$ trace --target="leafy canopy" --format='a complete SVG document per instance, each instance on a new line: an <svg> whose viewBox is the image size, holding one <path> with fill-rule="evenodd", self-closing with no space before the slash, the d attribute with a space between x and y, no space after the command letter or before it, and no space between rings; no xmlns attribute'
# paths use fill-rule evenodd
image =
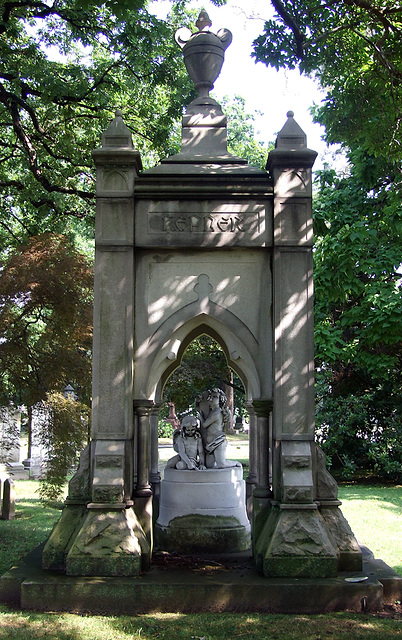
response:
<svg viewBox="0 0 402 640"><path fill-rule="evenodd" d="M48 392L63 389L69 381L81 397L88 402L90 395L91 367L90 354L92 338L92 305L93 271L91 262L76 250L74 244L63 235L46 233L30 239L27 243L16 248L3 263L0 278L0 358L1 400L6 405L11 398L18 405L24 404L29 407L46 398Z"/></svg>
<svg viewBox="0 0 402 640"><path fill-rule="evenodd" d="M111 0L104 2L65 0L53 3L25 0L20 2L1 2L0 10L0 242L3 246L23 241L27 236L49 231L65 232L64 214L92 222L95 184L91 150L98 146L103 132L117 107L122 108L126 122L133 134L135 146L142 152L153 151L154 156L159 157L169 153L169 131L192 91L178 48L173 37L177 22L184 23L189 19L178 6L167 21L160 21L147 11L144 1ZM78 232L83 234L86 225L80 225Z"/></svg>
<svg viewBox="0 0 402 640"><path fill-rule="evenodd" d="M402 58L402 6L392 0L337 0L330 2L323 0L270 0L277 14L265 23L264 32L255 40L253 54L257 60L275 68L284 67L292 69L298 66L302 72L316 76L320 83L328 92L323 105L316 113L317 121L326 126L328 142L346 144L350 148L358 144L372 155L385 154L394 160L400 158L401 150Z"/></svg>
<svg viewBox="0 0 402 640"><path fill-rule="evenodd" d="M400 389L401 385L402 335L401 323L402 293L400 268L402 252L401 116L402 94L402 5L388 0L270 0L277 14L265 24L264 32L254 43L254 58L274 67L299 68L301 72L315 76L326 92L325 100L313 110L315 120L325 126L327 143L341 143L349 162L347 172L338 173L328 167L317 175L314 208L315 250L315 335L317 378L317 414L318 436L329 459L348 473L365 469L396 479L402 477L400 458L402 443Z"/></svg>

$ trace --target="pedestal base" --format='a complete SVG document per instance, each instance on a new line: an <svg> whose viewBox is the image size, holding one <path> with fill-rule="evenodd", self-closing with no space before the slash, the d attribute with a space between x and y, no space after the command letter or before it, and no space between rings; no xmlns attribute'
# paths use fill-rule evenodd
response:
<svg viewBox="0 0 402 640"><path fill-rule="evenodd" d="M145 535L137 520L132 508L118 510L100 509L89 509L86 518L69 551L66 560L66 574L72 576L135 576L148 567L150 558L150 547Z"/></svg>
<svg viewBox="0 0 402 640"><path fill-rule="evenodd" d="M336 577L338 573L338 556L337 551L329 538L317 509L300 508L284 509L273 507L255 544L254 556L258 571L268 578L325 578Z"/></svg>
<svg viewBox="0 0 402 640"><path fill-rule="evenodd" d="M223 469L211 469L200 471L165 469L165 477L161 484L160 508L155 530L155 546L162 550L184 553L196 552L201 553L237 552L247 550L250 546L250 524L247 517L245 502L245 484L243 480L241 466Z"/></svg>

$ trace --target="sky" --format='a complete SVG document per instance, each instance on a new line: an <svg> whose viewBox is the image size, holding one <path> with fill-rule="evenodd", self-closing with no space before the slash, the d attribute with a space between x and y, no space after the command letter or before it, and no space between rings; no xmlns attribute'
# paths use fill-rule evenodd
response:
<svg viewBox="0 0 402 640"><path fill-rule="evenodd" d="M273 10L268 0L227 0L227 4L221 7L217 7L207 0L200 2L193 1L192 6L198 9L205 8L212 22L211 32L217 33L222 27L232 31L233 41L225 53L225 61L220 75L216 81L213 93L218 101L225 95L232 97L239 95L246 99L246 109L249 114L259 110L263 114L257 117L255 123L256 136L258 140L266 143L274 140L278 132L286 122L286 115L289 110L294 111L296 121L306 133L308 147L317 151L319 155L314 168L322 168L324 160L329 162L332 155L321 138L325 130L318 124L314 124L309 110L313 103L319 104L323 97L317 85L312 79L300 75L298 70L289 71L272 69L261 63L256 63L251 56L253 40L262 33L264 21L273 15ZM169 9L170 4L168 0L157 0L148 7L161 18Z"/></svg>

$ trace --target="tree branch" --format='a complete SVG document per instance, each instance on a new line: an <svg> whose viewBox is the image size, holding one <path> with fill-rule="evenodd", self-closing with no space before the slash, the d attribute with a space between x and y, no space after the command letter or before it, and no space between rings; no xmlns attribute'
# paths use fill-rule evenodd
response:
<svg viewBox="0 0 402 640"><path fill-rule="evenodd" d="M271 3L277 12L286 24L291 30L294 36L296 44L296 50L297 56L301 61L304 55L303 48L305 37L296 21L293 18L282 3L281 0L271 0Z"/></svg>

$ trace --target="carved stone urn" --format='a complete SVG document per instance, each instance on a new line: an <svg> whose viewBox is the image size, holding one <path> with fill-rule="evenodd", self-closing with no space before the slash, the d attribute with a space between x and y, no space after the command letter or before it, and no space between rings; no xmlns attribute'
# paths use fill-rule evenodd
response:
<svg viewBox="0 0 402 640"><path fill-rule="evenodd" d="M221 70L224 60L224 53L232 41L232 35L230 31L226 29L219 30L217 34L212 33L209 28L212 24L207 13L203 10L200 14L196 24L198 31L193 34L188 28L182 28L176 31L175 37L176 41L182 49L186 68L198 92L200 97L208 97Z"/></svg>

